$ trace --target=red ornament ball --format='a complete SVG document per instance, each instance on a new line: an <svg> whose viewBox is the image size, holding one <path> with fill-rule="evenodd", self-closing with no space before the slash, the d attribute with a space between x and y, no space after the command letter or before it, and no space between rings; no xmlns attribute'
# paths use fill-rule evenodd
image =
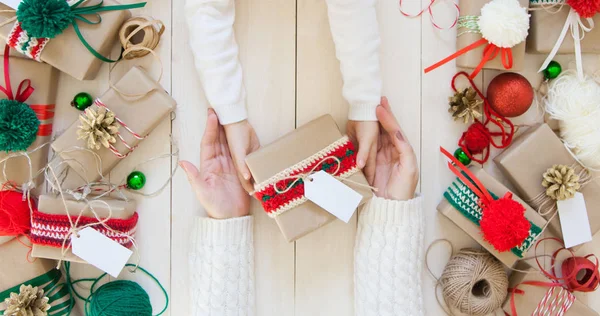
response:
<svg viewBox="0 0 600 316"><path fill-rule="evenodd" d="M482 152L489 147L490 143L490 136L489 132L485 126L479 121L475 121L468 129L463 135L464 143L470 154L478 154Z"/></svg>
<svg viewBox="0 0 600 316"><path fill-rule="evenodd" d="M505 196L497 200L492 201L484 207L482 217L480 224L481 229L484 239L491 244L494 248L500 252L508 251L515 247L520 246L529 235L531 224L524 216L525 210L524 206L518 202L512 199L512 193L508 192Z"/></svg>
<svg viewBox="0 0 600 316"><path fill-rule="evenodd" d="M28 201L24 201L22 193L14 191L5 190L0 192L0 236L16 236L29 233L31 227L30 220L30 210Z"/></svg>
<svg viewBox="0 0 600 316"><path fill-rule="evenodd" d="M600 0L567 0L566 3L574 9L581 17L586 18L590 18L600 11Z"/></svg>
<svg viewBox="0 0 600 316"><path fill-rule="evenodd" d="M521 115L527 111L533 103L534 95L534 89L526 78L519 74L510 72L501 74L495 77L490 83L487 90L487 98L492 109L499 114L505 117L515 117Z"/></svg>

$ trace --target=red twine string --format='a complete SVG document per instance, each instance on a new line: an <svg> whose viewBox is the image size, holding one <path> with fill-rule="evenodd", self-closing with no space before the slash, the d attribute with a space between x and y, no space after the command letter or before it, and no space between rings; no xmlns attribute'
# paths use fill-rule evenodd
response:
<svg viewBox="0 0 600 316"><path fill-rule="evenodd" d="M433 5L435 4L436 0L430 0L429 5L420 11L416 14L412 14L408 13L402 9L403 0L399 0L399 9L400 13L407 17L418 17L422 15L426 10L429 14L432 25L438 29L451 29L457 24L460 13L460 8L458 4L452 1L452 3L456 9L456 14L454 20L449 27L440 27L437 23L434 16L432 9Z"/></svg>

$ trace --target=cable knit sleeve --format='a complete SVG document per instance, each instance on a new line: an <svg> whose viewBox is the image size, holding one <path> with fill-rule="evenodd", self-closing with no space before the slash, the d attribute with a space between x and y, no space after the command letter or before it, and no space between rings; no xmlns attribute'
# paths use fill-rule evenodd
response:
<svg viewBox="0 0 600 316"><path fill-rule="evenodd" d="M253 229L253 220L251 216L224 220L204 218L197 219L192 236L192 246L190 256L191 294L193 316L237 316L254 315L255 311Z"/></svg>
<svg viewBox="0 0 600 316"><path fill-rule="evenodd" d="M242 70L238 56L238 46L235 39L233 26L235 19L235 0L187 0L185 9L189 32L189 41L194 57L195 65L205 92L207 99L218 115L220 122L224 125L241 121L247 118L247 111L245 105L245 90L242 77Z"/></svg>
<svg viewBox="0 0 600 316"><path fill-rule="evenodd" d="M359 216L355 250L355 308L357 316L410 316L423 315L421 280L421 275L423 252L423 230L424 222L421 197L406 201L393 201L375 197L364 207Z"/></svg>
<svg viewBox="0 0 600 316"><path fill-rule="evenodd" d="M328 12L331 31L335 45L337 58L339 59L343 81L343 95L350 105L349 119L359 121L377 121L375 110L380 101L382 94L382 84L379 53L380 47L380 39L379 28L376 13L376 0L327 0Z"/></svg>

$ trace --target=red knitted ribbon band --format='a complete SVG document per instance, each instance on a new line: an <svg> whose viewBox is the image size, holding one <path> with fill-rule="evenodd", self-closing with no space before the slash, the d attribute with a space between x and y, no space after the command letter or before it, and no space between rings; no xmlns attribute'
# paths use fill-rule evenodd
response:
<svg viewBox="0 0 600 316"><path fill-rule="evenodd" d="M269 216L273 218L289 210L298 206L307 201L304 195L304 184L302 176L323 170L337 177L346 178L359 171L356 159L356 151L354 146L348 137L344 136L322 150L294 165L280 172L269 179L257 185L255 189L254 196L258 199Z"/></svg>
<svg viewBox="0 0 600 316"><path fill-rule="evenodd" d="M30 58L31 58L39 62L41 62L40 56L44 48L50 39L48 38L37 38L29 36L27 32L21 27L21 23L17 21L13 26L8 36L7 41L7 45Z"/></svg>
<svg viewBox="0 0 600 316"><path fill-rule="evenodd" d="M32 226L30 238L33 244L48 246L59 248L63 247L63 242L68 236L72 228L67 215L62 215L48 214L35 210L32 214L31 221ZM138 220L138 213L136 212L133 216L127 219L116 219L112 218L107 221L103 225L98 223L98 219L91 217L80 217L77 226L80 227L91 224L97 223L99 224L90 226L104 235L124 246L128 248L132 246L132 238L134 237ZM71 245L68 239L65 248ZM103 226L111 227L112 231ZM74 221L75 217L70 217Z"/></svg>
<svg viewBox="0 0 600 316"><path fill-rule="evenodd" d="M130 151L124 154L120 153L118 149L113 145L108 146L112 153L120 159L126 158L128 156L137 148L137 145L133 146L129 145L120 132L118 132L117 136L121 141L124 146ZM139 140L144 140L147 136L142 136L135 132L130 128L120 119L115 115L116 121L124 128L135 138ZM95 100L95 104L99 107L104 107L107 111L111 111L99 98ZM81 114L84 115L86 114Z"/></svg>

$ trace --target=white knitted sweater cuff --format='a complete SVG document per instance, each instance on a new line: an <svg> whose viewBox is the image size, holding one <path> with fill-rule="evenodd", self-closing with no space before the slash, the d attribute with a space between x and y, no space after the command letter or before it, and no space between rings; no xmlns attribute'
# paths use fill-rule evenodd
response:
<svg viewBox="0 0 600 316"><path fill-rule="evenodd" d="M222 220L209 218L199 218L196 222L195 230L196 234L195 239L198 244L211 245L224 245L253 244L253 220L252 216L245 216L236 218Z"/></svg>
<svg viewBox="0 0 600 316"><path fill-rule="evenodd" d="M378 106L378 102L371 104L361 104L351 105L349 111L349 115L348 119L355 121L377 121L376 112L376 107Z"/></svg>
<svg viewBox="0 0 600 316"><path fill-rule="evenodd" d="M413 222L418 223L420 216L414 216L419 214L414 214L417 212L422 212L422 197L419 196L407 201L400 201L390 200L374 196L360 214L361 220L371 224L384 226L389 225L399 225Z"/></svg>
<svg viewBox="0 0 600 316"><path fill-rule="evenodd" d="M245 106L245 101L243 100L235 104L228 105L214 106L214 109L219 119L220 125L226 125L231 124L245 120L248 116L247 114L247 110Z"/></svg>

